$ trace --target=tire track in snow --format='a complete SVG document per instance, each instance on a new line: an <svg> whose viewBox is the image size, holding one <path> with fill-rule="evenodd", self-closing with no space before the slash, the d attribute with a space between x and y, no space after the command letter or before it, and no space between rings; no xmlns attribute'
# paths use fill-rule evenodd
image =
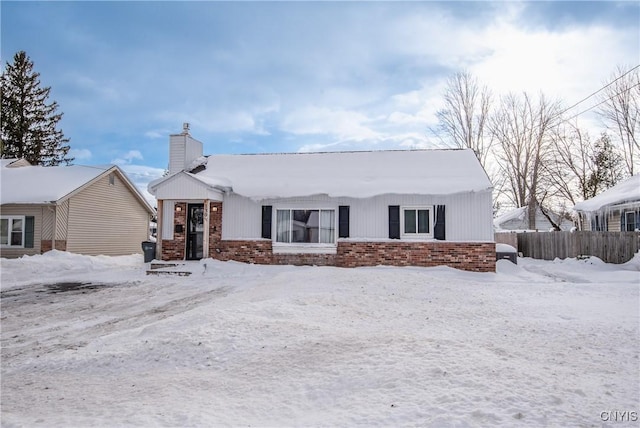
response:
<svg viewBox="0 0 640 428"><path fill-rule="evenodd" d="M44 301L31 289L22 289L26 293L31 294L37 301L27 306L28 300L24 295L14 293L10 299L3 299L2 304L3 308L1 342L1 353L4 369L24 358L37 358L46 354L81 348L88 344L86 337L101 337L117 332L142 327L185 312L209 302L213 298L228 295L229 287L219 287L214 289L150 305L137 301L131 304L131 298L125 302L125 309L121 306L112 310L108 307L113 305L115 298L105 296L106 306L95 306L96 297L93 293L74 296L79 298L66 300L66 296L62 292L58 301ZM24 319L28 317L28 312L34 311L38 312L50 310L53 316L60 313L60 304L68 314L73 316L55 324L42 327L37 324L33 325L38 332L32 336L40 339L31 339L29 328L25 328ZM116 313L118 317L103 321L105 312ZM87 319L78 315L90 315L94 319ZM87 298L94 302L87 306ZM143 295L139 296L143 299L148 296ZM31 307L35 304L36 308Z"/></svg>

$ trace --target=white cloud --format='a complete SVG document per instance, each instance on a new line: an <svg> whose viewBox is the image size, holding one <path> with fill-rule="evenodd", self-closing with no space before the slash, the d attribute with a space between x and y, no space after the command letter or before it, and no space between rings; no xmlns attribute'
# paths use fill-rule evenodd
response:
<svg viewBox="0 0 640 428"><path fill-rule="evenodd" d="M335 110L325 107L308 106L296 110L284 117L281 125L281 129L292 134L303 135L329 135L340 140L362 141L367 140L377 140L380 136L378 132L372 130L368 125L371 121L365 114L357 112L339 109Z"/></svg>
<svg viewBox="0 0 640 428"><path fill-rule="evenodd" d="M69 156L75 158L75 161L83 161L90 160L92 157L92 152L88 149L70 149L69 152Z"/></svg>
<svg viewBox="0 0 640 428"><path fill-rule="evenodd" d="M148 192L147 187L150 182L161 177L164 173L164 169L141 165L127 164L123 164L118 166L125 172L128 177L140 191L147 200L152 206L156 206L156 199Z"/></svg>
<svg viewBox="0 0 640 428"><path fill-rule="evenodd" d="M112 163L118 165L125 165L130 164L134 160L143 160L143 156L139 150L130 150L119 157L115 159L112 160Z"/></svg>

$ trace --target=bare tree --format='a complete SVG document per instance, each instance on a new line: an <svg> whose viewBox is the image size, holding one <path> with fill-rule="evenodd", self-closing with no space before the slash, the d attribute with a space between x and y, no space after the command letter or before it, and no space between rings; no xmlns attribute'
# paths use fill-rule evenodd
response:
<svg viewBox="0 0 640 428"><path fill-rule="evenodd" d="M627 70L619 66L611 77L610 82L601 95L601 106L598 110L598 113L604 121L607 127L617 138L622 149L628 174L633 176L640 164L639 162L640 150L640 77L639 66Z"/></svg>
<svg viewBox="0 0 640 428"><path fill-rule="evenodd" d="M491 135L487 133L487 125L490 111L491 93L487 87L479 85L477 79L466 71L453 74L448 80L444 93L445 107L436 113L439 123L438 128L440 135L444 135L448 139L447 143L459 148L469 148L473 150L481 163L486 169L487 159L491 146Z"/></svg>
<svg viewBox="0 0 640 428"><path fill-rule="evenodd" d="M595 140L591 139L586 131L573 124L563 122L550 134L552 145L549 161L544 163L544 187L547 192L544 196L549 196L548 205L553 205L556 212L560 215L567 216L570 207L583 200L591 198L616 184L622 178L621 169L624 160L621 155L611 142L609 136L605 133ZM547 215L544 208L542 213Z"/></svg>
<svg viewBox="0 0 640 428"><path fill-rule="evenodd" d="M551 153L552 160L545 164L545 174L551 187L555 188L555 193L561 198L573 205L580 201L595 196L591 191L589 184L590 176L594 168L594 161L595 147L587 132L581 129L575 124L563 123L555 129L551 136L553 149Z"/></svg>
<svg viewBox="0 0 640 428"><path fill-rule="evenodd" d="M554 101L549 101L541 93L537 101L533 100L526 92L521 95L509 94L501 98L499 107L490 119L489 128L498 146L496 153L496 160L507 183L506 195L516 207L528 206L528 216L529 228L535 229L535 218L539 203L545 196L546 192L542 185L543 179L543 166L545 162L551 161L551 132L559 121L560 102Z"/></svg>

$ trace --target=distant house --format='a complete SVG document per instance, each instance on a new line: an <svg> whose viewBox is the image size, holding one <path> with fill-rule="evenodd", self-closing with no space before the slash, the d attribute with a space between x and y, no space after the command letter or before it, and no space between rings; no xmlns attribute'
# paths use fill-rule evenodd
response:
<svg viewBox="0 0 640 428"><path fill-rule="evenodd" d="M596 196L575 205L574 209L579 215L581 230L604 231L633 231L640 230L640 173L625 180Z"/></svg>
<svg viewBox="0 0 640 428"><path fill-rule="evenodd" d="M549 220L542 212L538 206L536 210L535 229L529 229L528 212L528 206L513 209L493 219L493 222L496 232L515 231L513 232L532 231L546 231L555 230L552 224ZM547 213L555 223L558 224L562 231L568 231L574 226L573 221L561 215L554 212Z"/></svg>
<svg viewBox="0 0 640 428"><path fill-rule="evenodd" d="M121 255L141 252L141 242L148 238L149 222L154 210L123 172L116 166L57 166L53 167L33 166L24 160L10 159L0 159L0 256L8 258L43 253L53 248L81 254L94 255Z"/></svg>
<svg viewBox="0 0 640 428"><path fill-rule="evenodd" d="M158 199L158 222L157 257L163 260L194 260L205 258L267 264L305 264L342 266L405 265L431 266L444 265L475 271L495 271L495 248L492 223L492 184L471 150L393 151L202 156L202 143L190 137L186 123L184 132L170 136L169 175L149 184L148 191Z"/></svg>

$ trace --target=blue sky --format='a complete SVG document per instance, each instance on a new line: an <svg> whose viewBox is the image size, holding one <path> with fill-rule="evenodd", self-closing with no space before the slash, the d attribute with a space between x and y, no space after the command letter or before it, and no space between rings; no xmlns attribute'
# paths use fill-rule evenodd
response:
<svg viewBox="0 0 640 428"><path fill-rule="evenodd" d="M50 100L56 100L65 116L59 126L70 140L77 164L117 163L141 186L162 173L168 162L168 134L182 131L182 122L190 122L192 135L203 142L205 154L415 148L432 147L439 142L428 130L435 125L435 113L442 105L442 91L448 75L466 69L497 93L527 91L563 99L568 106L599 89L617 66L640 65L640 2L120 2L16 2L2 0L1 5L1 57L3 65L19 50L25 50L34 62L43 86L52 86ZM584 115L594 130L599 125Z"/></svg>

